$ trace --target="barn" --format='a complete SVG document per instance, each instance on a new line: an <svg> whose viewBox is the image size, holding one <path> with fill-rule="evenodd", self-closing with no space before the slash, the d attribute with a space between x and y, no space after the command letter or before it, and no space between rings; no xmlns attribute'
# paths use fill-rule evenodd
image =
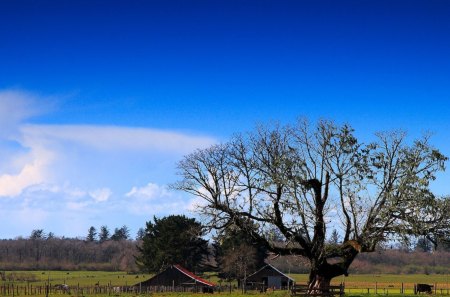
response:
<svg viewBox="0 0 450 297"><path fill-rule="evenodd" d="M287 289L295 283L294 279L290 277L283 273L273 266L267 263L266 265L254 273L247 277L246 282L248 288L256 289L264 291L268 288L279 289Z"/></svg>
<svg viewBox="0 0 450 297"><path fill-rule="evenodd" d="M144 288L154 288L151 290L159 290L165 288L164 290L177 291L211 292L216 285L198 276L179 265L171 265L161 272L157 274L151 278L135 285L135 287Z"/></svg>

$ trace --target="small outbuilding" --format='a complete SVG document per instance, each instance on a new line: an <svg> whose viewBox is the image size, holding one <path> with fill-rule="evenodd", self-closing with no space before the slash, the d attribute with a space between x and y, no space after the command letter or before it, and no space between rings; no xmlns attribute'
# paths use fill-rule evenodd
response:
<svg viewBox="0 0 450 297"><path fill-rule="evenodd" d="M137 284L134 286L145 290L158 291L162 290L167 291L183 291L206 292L211 292L216 285L198 276L179 265L171 265L163 271L157 274L151 278L147 280Z"/></svg>
<svg viewBox="0 0 450 297"><path fill-rule="evenodd" d="M288 289L295 283L294 279L285 274L270 264L266 264L266 265L254 273L247 277L246 284L248 288L256 289L264 291L268 288L279 289Z"/></svg>

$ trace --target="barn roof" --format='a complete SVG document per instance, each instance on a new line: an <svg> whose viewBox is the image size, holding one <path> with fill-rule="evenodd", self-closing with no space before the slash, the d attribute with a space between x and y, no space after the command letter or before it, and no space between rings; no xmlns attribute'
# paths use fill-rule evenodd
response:
<svg viewBox="0 0 450 297"><path fill-rule="evenodd" d="M215 286L215 284L208 281L198 276L191 272L179 265L173 265L175 268L187 276L191 278L197 282L201 283L208 286Z"/></svg>
<svg viewBox="0 0 450 297"><path fill-rule="evenodd" d="M171 265L164 270L145 281L139 283L134 286L140 285L147 286L166 286L175 284L176 285L190 286L195 285L201 285L211 287L216 286L215 284L208 281L196 275L185 268L179 265Z"/></svg>
<svg viewBox="0 0 450 297"><path fill-rule="evenodd" d="M281 275L285 277L294 282L295 280L282 272L275 267L270 264L265 263L267 264L261 268L254 273L248 276L248 278L252 278L251 277L268 268L273 270L280 274Z"/></svg>

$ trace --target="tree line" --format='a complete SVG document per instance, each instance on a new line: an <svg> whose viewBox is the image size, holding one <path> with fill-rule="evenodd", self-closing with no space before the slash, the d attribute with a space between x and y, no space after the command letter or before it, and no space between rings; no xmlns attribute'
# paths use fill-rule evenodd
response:
<svg viewBox="0 0 450 297"><path fill-rule="evenodd" d="M119 270L124 271L138 271L134 258L137 250L138 239L130 240L129 229L125 226L118 228L110 235L109 230L106 226L102 226L98 235L93 236L95 228L89 228L88 235L84 238L74 238L58 237L52 232L46 233L41 229L33 230L28 238L19 237L15 239L6 239L0 240L0 261L2 270L96 270L115 271Z"/></svg>
<svg viewBox="0 0 450 297"><path fill-rule="evenodd" d="M97 235L95 228L90 227L85 237L75 238L56 237L52 232L46 233L41 229L33 230L28 238L0 240L0 270L100 270L107 271L146 272L155 273L172 264L179 264L197 273L206 271L215 272L223 279L240 279L262 267L265 262L273 264L282 271L294 273L307 273L310 268L308 259L294 255L286 256L277 256L255 242L244 232L235 226L230 226L209 240L204 239L207 230L195 219L177 215L172 215L147 222L146 227L139 230L138 236L132 240L124 227L114 229L121 231L110 234L103 225ZM377 253L359 255L351 269L352 273L450 273L450 246L442 244L437 250L433 249L433 244L424 238L420 238L413 243L402 242L394 246L380 246ZM327 240L327 245L332 246L343 241L338 232L333 231ZM275 242L283 243L283 239L275 230L271 230L268 236ZM119 240L119 234L128 234Z"/></svg>

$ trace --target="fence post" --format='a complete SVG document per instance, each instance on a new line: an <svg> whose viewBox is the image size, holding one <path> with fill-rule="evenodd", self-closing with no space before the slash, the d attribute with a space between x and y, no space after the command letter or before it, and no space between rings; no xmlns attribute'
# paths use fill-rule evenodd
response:
<svg viewBox="0 0 450 297"><path fill-rule="evenodd" d="M375 282L375 294L378 294L378 291L377 282Z"/></svg>
<svg viewBox="0 0 450 297"><path fill-rule="evenodd" d="M401 286L401 294L404 294L404 284L402 281Z"/></svg>

